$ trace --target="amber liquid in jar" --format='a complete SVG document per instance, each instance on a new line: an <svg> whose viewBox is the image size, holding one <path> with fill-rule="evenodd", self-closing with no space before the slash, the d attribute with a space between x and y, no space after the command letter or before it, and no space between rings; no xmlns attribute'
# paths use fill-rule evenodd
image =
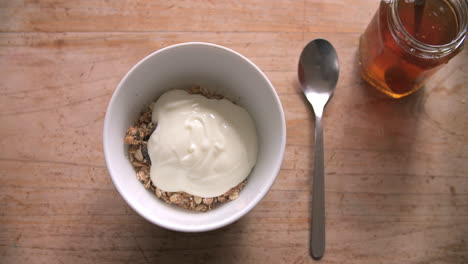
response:
<svg viewBox="0 0 468 264"><path fill-rule="evenodd" d="M361 73L364 79L377 88L391 97L398 98L411 94L424 84L425 80L453 57L461 51L463 45L458 46L448 54L425 52L408 44L405 39L412 38L420 42L425 46L438 46L448 44L455 40L460 30L460 24L452 4L445 0L424 0L421 7L421 1L415 0L381 1L379 9L361 37L359 51L360 55ZM401 26L400 32L395 33L394 25L395 21L390 9L392 4L395 5L397 17Z"/></svg>

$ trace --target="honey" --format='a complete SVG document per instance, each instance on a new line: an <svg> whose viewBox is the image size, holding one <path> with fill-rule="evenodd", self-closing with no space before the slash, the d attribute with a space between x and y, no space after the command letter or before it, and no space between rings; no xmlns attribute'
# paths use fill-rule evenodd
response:
<svg viewBox="0 0 468 264"><path fill-rule="evenodd" d="M465 1L445 0L386 0L381 2L379 8L361 38L359 47L361 70L362 77L379 90L394 98L399 98L411 94L423 85L426 80L430 76L462 50L467 28L467 5Z"/></svg>

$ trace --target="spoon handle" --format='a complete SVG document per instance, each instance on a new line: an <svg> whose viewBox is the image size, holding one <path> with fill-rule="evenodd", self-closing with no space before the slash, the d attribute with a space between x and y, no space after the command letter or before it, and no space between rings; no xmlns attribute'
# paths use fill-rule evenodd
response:
<svg viewBox="0 0 468 264"><path fill-rule="evenodd" d="M324 165L323 136L322 117L317 115L316 114L315 123L314 170L313 178L312 217L311 230L310 253L314 259L319 259L323 256L325 247L325 223L324 200Z"/></svg>

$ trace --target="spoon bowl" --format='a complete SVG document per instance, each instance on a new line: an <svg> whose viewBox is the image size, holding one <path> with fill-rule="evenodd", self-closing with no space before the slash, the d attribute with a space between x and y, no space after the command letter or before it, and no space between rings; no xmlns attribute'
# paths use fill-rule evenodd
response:
<svg viewBox="0 0 468 264"><path fill-rule="evenodd" d="M337 55L333 46L327 41L323 39L315 39L306 45L301 54L298 67L298 77L305 96L315 112L315 135L314 158L313 190L312 205L312 218L309 254L315 259L322 258L325 248L325 219L324 196L324 169L323 136L322 117L324 109L335 89L339 74L339 64Z"/></svg>
<svg viewBox="0 0 468 264"><path fill-rule="evenodd" d="M298 69L299 81L304 93L309 101L326 100L328 100L332 95L339 77L339 64L337 55L335 49L327 40L321 39L315 39L306 45L301 54ZM320 96L310 98L309 94L320 95ZM317 108L313 105L312 106L316 112Z"/></svg>

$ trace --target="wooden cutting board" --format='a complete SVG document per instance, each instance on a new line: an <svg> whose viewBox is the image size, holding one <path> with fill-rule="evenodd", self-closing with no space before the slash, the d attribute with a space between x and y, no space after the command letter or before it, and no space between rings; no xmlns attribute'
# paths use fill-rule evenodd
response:
<svg viewBox="0 0 468 264"><path fill-rule="evenodd" d="M313 38L326 38L335 45L340 59L341 69L337 90L324 116L326 183L326 254L320 263L468 263L468 55L465 50L434 76L424 89L407 98L394 100L381 95L359 77L357 51L359 38L378 6L378 2L370 0L299 1L283 0L191 1L11 0L0 2L0 263L315 263L308 254L313 158L313 117L297 86L296 67L302 47ZM216 231L197 234L187 234L168 231L151 224L131 210L112 185L103 160L101 137L106 106L118 82L133 65L149 53L169 45L187 41L203 41L216 43L233 49L248 57L263 70L273 83L284 107L287 123L287 146L282 168L272 189L255 209L236 223Z"/></svg>

